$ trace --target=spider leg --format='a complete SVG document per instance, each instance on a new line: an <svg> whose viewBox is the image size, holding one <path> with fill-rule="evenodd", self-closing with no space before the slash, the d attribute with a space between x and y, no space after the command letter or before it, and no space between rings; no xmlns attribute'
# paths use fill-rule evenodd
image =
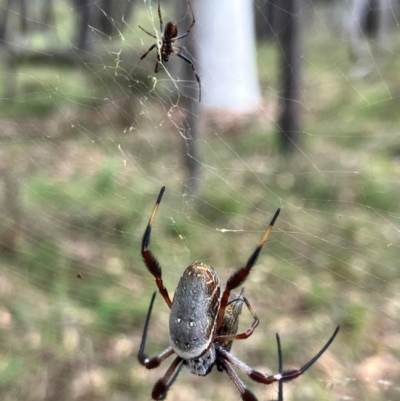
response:
<svg viewBox="0 0 400 401"><path fill-rule="evenodd" d="M152 398L155 400L163 400L167 397L167 393L179 374L181 369L183 365L183 361L181 357L177 356L172 362L164 376L156 382L153 388L152 393Z"/></svg>
<svg viewBox="0 0 400 401"><path fill-rule="evenodd" d="M215 340L215 341L220 342L230 341L240 339L245 339L249 337L253 333L254 329L258 326L259 322L259 319L246 297L242 298L254 319L252 324L249 329L245 332L239 333L240 334L222 335L218 335Z"/></svg>
<svg viewBox="0 0 400 401"><path fill-rule="evenodd" d="M242 400L245 401L257 401L257 399L253 393L248 389L246 387L242 381L240 379L235 372L225 360L221 358L218 362L224 370L225 370L229 377L238 389L241 395Z"/></svg>
<svg viewBox="0 0 400 401"><path fill-rule="evenodd" d="M259 372L254 370L243 362L238 359L225 350L217 343L215 344L217 353L218 357L219 355L220 360L224 360L230 363L237 368L243 372L253 380L260 383L266 384L270 384L279 380L280 379L273 376L266 376Z"/></svg>
<svg viewBox="0 0 400 401"><path fill-rule="evenodd" d="M217 337L224 336L234 335L238 332L239 320L243 305L244 301L244 288L242 288L240 294L231 293L227 307L226 306L223 322L221 327L217 333ZM219 343L226 351L230 352L233 342L232 340L226 340L226 341L222 339ZM217 359L216 363L218 371L222 372L223 370L222 366L220 366ZM218 339L214 340L218 342Z"/></svg>
<svg viewBox="0 0 400 401"><path fill-rule="evenodd" d="M189 34L190 33L185 33L183 34L171 39L171 43L173 43L178 40L182 39L188 36Z"/></svg>
<svg viewBox="0 0 400 401"><path fill-rule="evenodd" d="M276 335L277 344L278 354L278 369L280 374L284 373L283 372L283 361L282 352L279 334L277 332ZM278 388L278 401L283 401L283 381L279 381Z"/></svg>
<svg viewBox="0 0 400 401"><path fill-rule="evenodd" d="M231 336L236 334L238 330L240 314L241 314L244 301L244 288L242 288L240 294L238 295L233 292L231 292L225 312L222 325L221 326L217 333L217 337L224 336ZM231 348L233 341L223 339L220 341L217 340L225 350L229 352Z"/></svg>
<svg viewBox="0 0 400 401"><path fill-rule="evenodd" d="M280 209L277 209L267 229L263 235L261 241L256 249L250 257L247 262L245 266L239 269L230 276L227 282L227 284L221 299L221 303L218 320L217 327L217 331L221 326L225 310L229 297L231 291L241 285L246 279L257 260L263 246L267 240L270 233L274 224L280 213Z"/></svg>
<svg viewBox="0 0 400 401"><path fill-rule="evenodd" d="M282 376L283 376L283 380L289 380L294 379L305 372L307 370L316 362L331 344L334 340L336 336L340 329L340 325L338 325L330 338L323 348L308 362L304 365L297 371L296 370L288 371L284 372ZM295 373L297 372L301 372L299 374Z"/></svg>
<svg viewBox="0 0 400 401"><path fill-rule="evenodd" d="M174 353L172 347L169 347L156 357L150 358L144 353L145 346L147 335L150 318L154 302L156 296L156 292L154 292L151 300L147 315L143 332L140 346L138 354L138 359L140 364L148 369L152 369L158 367L161 363L163 361Z"/></svg>
<svg viewBox="0 0 400 401"><path fill-rule="evenodd" d="M159 72L159 69L161 64L159 60L159 54L157 54L157 58L154 72L157 73Z"/></svg>
<svg viewBox="0 0 400 401"><path fill-rule="evenodd" d="M198 83L199 87L199 102L201 102L201 81L199 76L197 73L193 63L188 57L178 52L176 53L174 53L174 54L182 59L186 62L191 65L193 71L196 79Z"/></svg>
<svg viewBox="0 0 400 401"><path fill-rule="evenodd" d="M183 34L176 37L171 40L171 42L175 42L177 40L182 39L186 37L190 34L191 30L195 24L196 21L195 18L194 14L190 1L188 1L188 5L191 11L193 20L187 31Z"/></svg>
<svg viewBox="0 0 400 401"><path fill-rule="evenodd" d="M320 351L308 362L299 369L297 370L290 370L282 371L278 374L267 376L259 372L254 370L243 362L236 358L226 351L222 347L215 345L219 356L229 362L249 376L249 378L257 382L262 383L267 385L277 381L286 381L295 379L307 371L321 356L331 344L336 336L340 328L338 325L333 334L328 341Z"/></svg>
<svg viewBox="0 0 400 401"><path fill-rule="evenodd" d="M157 37L153 34L144 29L143 27L139 26L140 30L141 29L150 36L154 38L155 39L157 39Z"/></svg>
<svg viewBox="0 0 400 401"><path fill-rule="evenodd" d="M144 261L149 271L155 278L157 286L160 292L163 297L169 308L171 308L172 303L170 298L168 292L163 283L162 276L162 270L160 264L152 253L148 248L150 240L152 225L160 203L165 190L165 185L161 189L154 207L147 226L143 236L142 241L141 253Z"/></svg>
<svg viewBox="0 0 400 401"><path fill-rule="evenodd" d="M155 48L157 47L157 44L153 44L146 53L143 54L140 58L138 62L139 63Z"/></svg>
<svg viewBox="0 0 400 401"><path fill-rule="evenodd" d="M180 373L182 369L185 364L185 363L182 359L181 362L178 366L173 376L169 381L167 386L164 392L164 393L166 397L167 393L172 386L173 384L176 380Z"/></svg>
<svg viewBox="0 0 400 401"><path fill-rule="evenodd" d="M161 10L160 5L160 0L159 0L158 5L158 13L160 24L160 32L163 33L164 29L162 18Z"/></svg>

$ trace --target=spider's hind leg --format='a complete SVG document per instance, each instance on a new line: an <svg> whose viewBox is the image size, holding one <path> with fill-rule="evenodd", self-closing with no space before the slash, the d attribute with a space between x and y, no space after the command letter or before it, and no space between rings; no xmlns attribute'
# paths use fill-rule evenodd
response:
<svg viewBox="0 0 400 401"><path fill-rule="evenodd" d="M160 59L159 54L157 54L157 58L154 72L157 73L159 72L159 70L161 63L159 59Z"/></svg>
<svg viewBox="0 0 400 401"><path fill-rule="evenodd" d="M229 377L235 385L239 391L241 395L242 400L245 401L258 401L254 394L248 389L240 379L235 372L231 367L224 359L220 359L219 363L221 367L225 370Z"/></svg>
<svg viewBox="0 0 400 401"><path fill-rule="evenodd" d="M293 380L295 379L304 373L318 360L331 344L335 338L341 326L337 326L334 332L321 350L308 362L299 369L294 369L282 371L282 368L278 374L272 375L267 376L255 370L248 366L243 362L236 358L221 347L218 348L218 354L219 358L224 360L230 363L235 367L239 369L247 375L254 381L268 385L274 382L287 381Z"/></svg>
<svg viewBox="0 0 400 401"><path fill-rule="evenodd" d="M195 68L194 63L186 56L180 53L180 49L179 51L175 53L175 54L186 62L191 65L192 69L199 86L199 102L201 102L201 81L200 77L197 72Z"/></svg>
<svg viewBox="0 0 400 401"><path fill-rule="evenodd" d="M183 362L181 357L177 356L171 364L167 371L163 377L157 381L153 388L152 392L152 396L153 400L162 400L166 399L169 390L177 378L183 366Z"/></svg>

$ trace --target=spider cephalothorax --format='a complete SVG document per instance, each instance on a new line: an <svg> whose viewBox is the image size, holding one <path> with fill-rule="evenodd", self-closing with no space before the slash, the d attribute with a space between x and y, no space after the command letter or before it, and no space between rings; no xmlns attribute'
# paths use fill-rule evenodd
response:
<svg viewBox="0 0 400 401"><path fill-rule="evenodd" d="M184 34L178 35L178 28L176 23L171 21L166 23L165 30L163 24L161 10L159 0L158 7L158 13L160 24L161 41L154 44L148 49L148 51L141 56L139 62L145 58L153 49L157 48L158 52L155 68L155 73L158 73L159 69L160 61L167 63L172 55L176 55L187 63L190 64L199 86L199 101L201 101L201 81L192 60L182 53L182 48L175 45L175 42L188 36L196 21L194 15L190 2L188 4L192 14L193 19L191 24ZM158 41L158 37L139 26L146 33Z"/></svg>
<svg viewBox="0 0 400 401"><path fill-rule="evenodd" d="M155 278L159 291L170 308L169 330L170 344L159 356L148 358L144 352L150 317L156 293L153 294L146 320L138 357L140 363L148 369L156 368L169 356L176 354L175 358L165 374L154 386L152 396L154 400L164 400L169 389L177 377L182 366L186 364L191 372L200 376L206 376L216 364L218 371L225 371L238 389L243 401L256 401L254 394L244 385L231 366L231 364L255 381L266 385L280 381L279 398L283 398L281 382L297 378L313 365L331 344L339 329L339 325L324 347L307 363L299 369L283 371L281 365L282 361L279 338L277 335L280 372L274 375L266 375L253 369L229 353L233 340L249 338L259 323L259 319L242 291L238 296L232 292L244 282L256 262L260 252L269 235L280 212L278 208L259 244L248 260L245 266L237 270L229 277L224 292L221 291L220 281L214 268L201 262L194 262L185 270L179 282L172 302L163 282L160 264L149 249L150 237L153 222L165 189L162 187L142 239L142 255L147 268ZM246 332L237 333L239 316L244 302L253 317L253 322Z"/></svg>

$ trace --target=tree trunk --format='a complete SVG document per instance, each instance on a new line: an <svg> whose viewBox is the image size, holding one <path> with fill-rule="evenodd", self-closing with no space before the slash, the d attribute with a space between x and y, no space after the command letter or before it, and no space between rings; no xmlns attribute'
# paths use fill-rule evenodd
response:
<svg viewBox="0 0 400 401"><path fill-rule="evenodd" d="M197 82L195 80L192 68L189 64L183 62L179 64L183 67L183 81L187 83L192 81L194 85L186 85L183 89L182 106L182 110L185 110L182 126L183 150L185 166L187 173L186 186L189 193L194 194L198 191L200 184L200 167L201 169L199 142L198 139L199 129L199 95ZM188 8L186 0L180 0L179 9L183 11L180 20L183 20L178 30L181 34L185 33L192 21L192 15ZM197 60L197 48L194 42L189 35L186 44L184 53L190 56L193 61Z"/></svg>
<svg viewBox="0 0 400 401"><path fill-rule="evenodd" d="M10 35L8 31L8 27L7 23L9 14L12 4L12 0L6 0L6 4L0 14L0 58L3 69L4 81L4 87L2 96L9 99L13 99L17 93L17 67L15 55L11 45Z"/></svg>
<svg viewBox="0 0 400 401"><path fill-rule="evenodd" d="M392 24L394 12L393 7L392 0L353 0L351 7L349 26L350 50L353 57L358 64L359 70L357 75L365 75L375 68L375 62L372 54L372 50L367 40L367 37L377 38L380 49L390 48L390 28Z"/></svg>
<svg viewBox="0 0 400 401"><path fill-rule="evenodd" d="M196 64L202 79L202 106L209 108L216 108L236 112L248 112L257 109L261 103L261 95L258 80L255 60L256 56L256 49L254 15L253 4L248 0L195 0L192 4L197 22L194 28L196 33L192 40L195 44L198 60Z"/></svg>
<svg viewBox="0 0 400 401"><path fill-rule="evenodd" d="M40 24L41 30L46 30L48 25L55 25L56 24L54 8L53 0L44 0L43 9L42 13L43 11L42 23Z"/></svg>
<svg viewBox="0 0 400 401"><path fill-rule="evenodd" d="M276 15L279 8L279 0L254 0L254 4L256 15L255 21L256 27L256 32L257 40L276 40L276 34L277 30L276 25Z"/></svg>
<svg viewBox="0 0 400 401"><path fill-rule="evenodd" d="M77 28L77 35L75 40L77 49L84 51L89 51L90 47L92 46L91 29L94 25L95 9L94 10L95 4L88 0L75 0L76 11L81 16L76 20Z"/></svg>
<svg viewBox="0 0 400 401"><path fill-rule="evenodd" d="M280 114L278 120L278 126L282 148L286 152L295 150L299 144L300 140L300 111L299 106L300 102L301 64L301 47L300 12L300 0L286 0L280 3L278 22L279 41L281 52L281 89L279 93L280 103Z"/></svg>

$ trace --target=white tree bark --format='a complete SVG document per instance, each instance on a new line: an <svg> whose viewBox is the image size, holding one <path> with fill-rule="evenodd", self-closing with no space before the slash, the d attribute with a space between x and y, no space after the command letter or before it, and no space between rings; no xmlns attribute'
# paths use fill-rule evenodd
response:
<svg viewBox="0 0 400 401"><path fill-rule="evenodd" d="M390 30L392 23L394 13L392 0L378 0L373 3L369 0L353 0L351 4L351 11L348 30L349 34L351 50L357 61L366 64L374 65L372 50L366 36L365 27L366 29L366 17L371 8L371 4L374 4L377 9L375 12L377 13L377 30L375 34L378 43L381 49L390 49L391 45L390 40Z"/></svg>
<svg viewBox="0 0 400 401"><path fill-rule="evenodd" d="M256 42L253 9L253 3L248 0L194 0L192 3L196 19L196 66L200 72L202 83L202 106L206 108L219 108L234 112L248 112L256 110L261 105L261 95L258 81L255 56L256 50Z"/></svg>

